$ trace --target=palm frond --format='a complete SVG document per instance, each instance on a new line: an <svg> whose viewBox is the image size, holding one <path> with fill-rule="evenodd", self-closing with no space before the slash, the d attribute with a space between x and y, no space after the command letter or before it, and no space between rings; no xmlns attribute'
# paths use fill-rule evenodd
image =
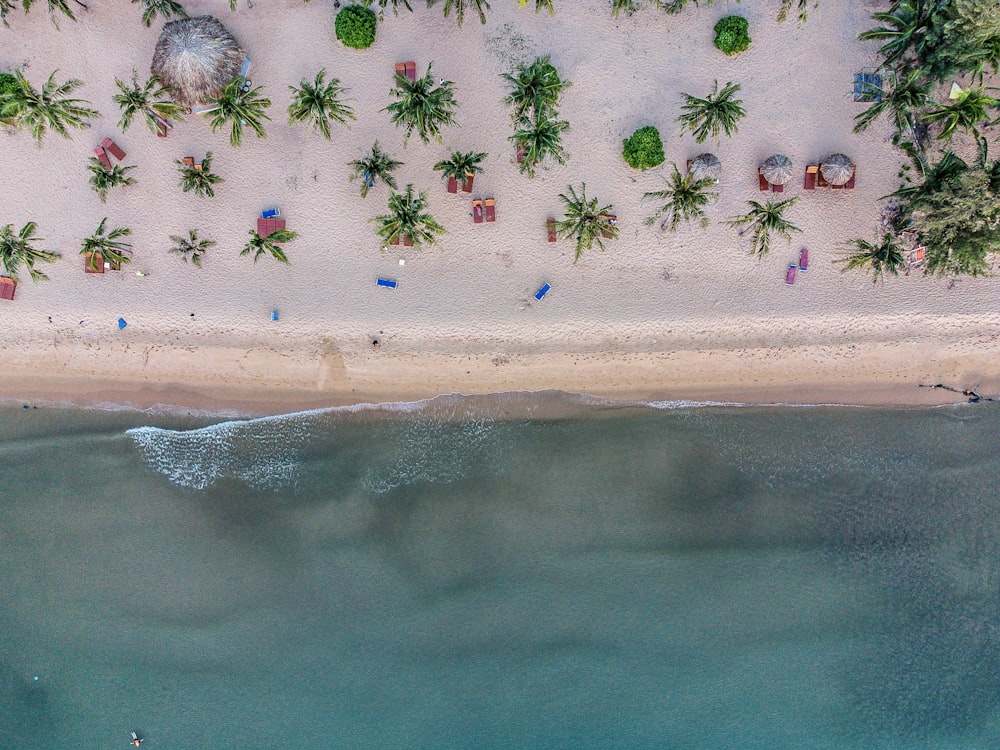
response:
<svg viewBox="0 0 1000 750"><path fill-rule="evenodd" d="M312 82L302 78L299 87L289 86L293 94L292 102L288 108L289 124L308 122L328 140L331 140L330 121L343 125L350 119L356 119L352 108L341 100L340 95L347 90L340 86L340 79L333 78L329 82L325 81L326 72L323 68L316 75Z"/></svg>

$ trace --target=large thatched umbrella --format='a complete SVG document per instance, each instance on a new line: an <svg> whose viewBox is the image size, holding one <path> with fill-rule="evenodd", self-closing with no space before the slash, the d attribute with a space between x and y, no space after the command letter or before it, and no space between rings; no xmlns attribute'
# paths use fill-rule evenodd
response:
<svg viewBox="0 0 1000 750"><path fill-rule="evenodd" d="M241 67L244 53L236 41L218 20L210 16L199 16L170 22L165 25L155 48L151 71L161 82L172 90L176 101L187 108L201 104L217 97L226 85L236 77Z"/></svg>
<svg viewBox="0 0 1000 750"><path fill-rule="evenodd" d="M717 180L721 172L722 167L721 162L714 154L708 153L704 153L697 156L692 160L689 172L694 179L698 179L709 178Z"/></svg>
<svg viewBox="0 0 1000 750"><path fill-rule="evenodd" d="M849 181L854 171L854 165L850 158L843 154L837 153L826 158L821 165L820 169L824 179L831 185L844 185Z"/></svg>
<svg viewBox="0 0 1000 750"><path fill-rule="evenodd" d="M786 155L776 154L767 158L761 166L762 173L766 181L772 185L783 185L787 183L791 177L792 173L792 162Z"/></svg>

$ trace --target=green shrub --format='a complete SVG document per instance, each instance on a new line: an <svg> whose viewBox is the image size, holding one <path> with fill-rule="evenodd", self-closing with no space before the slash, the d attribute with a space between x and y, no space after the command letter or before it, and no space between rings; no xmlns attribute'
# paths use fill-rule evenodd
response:
<svg viewBox="0 0 1000 750"><path fill-rule="evenodd" d="M18 85L17 80L13 74L5 72L0 72L0 97L14 91Z"/></svg>
<svg viewBox="0 0 1000 750"><path fill-rule="evenodd" d="M635 131L631 137L623 141L623 156L625 160L632 168L644 170L660 165L665 161L663 146L658 130L652 126L646 126Z"/></svg>
<svg viewBox="0 0 1000 750"><path fill-rule="evenodd" d="M364 49L369 47L373 44L376 34L376 14L369 8L358 5L351 5L344 8L338 13L335 23L336 37L346 46L357 49Z"/></svg>
<svg viewBox="0 0 1000 750"><path fill-rule="evenodd" d="M721 18L714 28L716 34L714 42L716 47L728 55L733 55L744 51L749 47L751 40L749 33L747 20L740 16L733 15Z"/></svg>

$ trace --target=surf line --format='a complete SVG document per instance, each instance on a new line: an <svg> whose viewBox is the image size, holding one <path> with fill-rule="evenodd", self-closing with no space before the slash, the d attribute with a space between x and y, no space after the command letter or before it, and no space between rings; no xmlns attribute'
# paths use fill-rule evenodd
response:
<svg viewBox="0 0 1000 750"><path fill-rule="evenodd" d="M989 397L984 397L979 394L972 388L960 389L942 384L929 385L919 384L918 387L922 388L941 389L967 396L969 403L978 403L982 401L998 401L1000 399Z"/></svg>

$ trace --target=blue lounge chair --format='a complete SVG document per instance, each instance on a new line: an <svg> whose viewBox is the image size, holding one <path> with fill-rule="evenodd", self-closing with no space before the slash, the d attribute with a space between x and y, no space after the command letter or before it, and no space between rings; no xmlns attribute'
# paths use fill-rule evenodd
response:
<svg viewBox="0 0 1000 750"><path fill-rule="evenodd" d="M883 80L881 74L874 72L863 70L854 76L854 83L853 100L857 102L877 102L882 100Z"/></svg>
<svg viewBox="0 0 1000 750"><path fill-rule="evenodd" d="M271 320L274 321L278 321L279 319L279 312L276 310L272 310L271 316Z"/></svg>
<svg viewBox="0 0 1000 750"><path fill-rule="evenodd" d="M550 290L552 286L548 283L546 283L535 293L534 297L537 301L541 301L547 294Z"/></svg>
<svg viewBox="0 0 1000 750"><path fill-rule="evenodd" d="M379 277L377 280L377 286L381 287L385 287L391 289L396 289L398 281Z"/></svg>
<svg viewBox="0 0 1000 750"><path fill-rule="evenodd" d="M265 219L274 218L280 216L280 210L277 208L270 208L272 209L261 210L261 218Z"/></svg>
<svg viewBox="0 0 1000 750"><path fill-rule="evenodd" d="M249 58L245 56L239 73L239 77L246 78L248 72L251 65L251 62Z"/></svg>

